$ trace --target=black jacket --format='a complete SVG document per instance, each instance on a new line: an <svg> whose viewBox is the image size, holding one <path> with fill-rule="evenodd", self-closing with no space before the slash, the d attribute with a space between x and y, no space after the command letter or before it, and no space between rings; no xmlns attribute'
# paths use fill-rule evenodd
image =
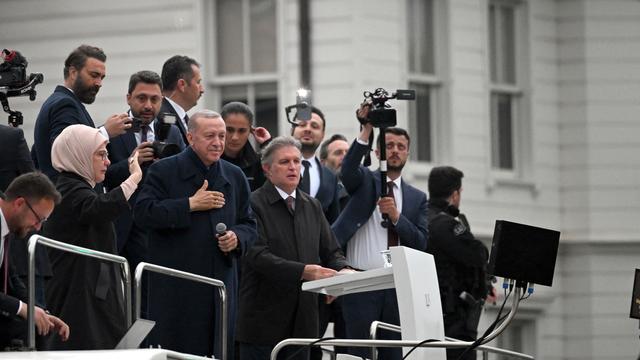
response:
<svg viewBox="0 0 640 360"><path fill-rule="evenodd" d="M488 250L481 242L474 237L467 225L457 219L458 213L456 208L448 206L445 200L432 199L428 208L429 228L430 240L427 244L427 252L433 255L437 272L443 309L443 313L447 314L454 311L456 307L462 305L462 301L459 296L464 290L478 299L484 299L487 293L486 270L488 255Z"/></svg>
<svg viewBox="0 0 640 360"><path fill-rule="evenodd" d="M248 141L235 159L223 154L221 158L239 167L243 172L246 177L252 192L256 190L262 186L266 179L261 164L261 159Z"/></svg>

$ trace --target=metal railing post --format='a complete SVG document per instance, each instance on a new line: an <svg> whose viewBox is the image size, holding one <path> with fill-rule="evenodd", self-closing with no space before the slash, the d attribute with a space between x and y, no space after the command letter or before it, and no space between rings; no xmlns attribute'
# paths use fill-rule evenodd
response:
<svg viewBox="0 0 640 360"><path fill-rule="evenodd" d="M215 279L191 273L161 266L144 262L140 262L136 268L134 278L135 300L135 320L139 319L141 314L141 291L142 273L146 270L166 275L208 284L218 288L218 292L220 297L221 307L221 359L227 359L227 308L226 289L225 285L222 281Z"/></svg>
<svg viewBox="0 0 640 360"><path fill-rule="evenodd" d="M132 322L131 297L131 285L130 272L128 262L124 257L65 243L34 234L29 238L28 247L28 313L28 341L27 346L31 349L35 349L35 321L34 317L35 305L35 256L36 246L39 244L66 252L98 259L120 264L125 288L124 293L126 325L128 329Z"/></svg>

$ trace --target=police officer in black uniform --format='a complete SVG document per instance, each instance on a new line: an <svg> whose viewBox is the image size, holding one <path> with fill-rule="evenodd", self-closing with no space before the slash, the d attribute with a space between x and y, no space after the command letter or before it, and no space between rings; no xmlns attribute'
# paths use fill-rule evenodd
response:
<svg viewBox="0 0 640 360"><path fill-rule="evenodd" d="M430 200L428 212L430 238L427 244L427 252L433 255L437 271L444 318L445 336L471 342L477 338L477 329L482 306L491 286L486 281L486 266L488 258L488 249L474 237L464 216L459 210L462 187L461 181L463 174L460 170L449 166L442 166L431 169L428 181ZM464 349L447 349L447 359L457 359ZM462 359L476 359L475 351L468 351Z"/></svg>

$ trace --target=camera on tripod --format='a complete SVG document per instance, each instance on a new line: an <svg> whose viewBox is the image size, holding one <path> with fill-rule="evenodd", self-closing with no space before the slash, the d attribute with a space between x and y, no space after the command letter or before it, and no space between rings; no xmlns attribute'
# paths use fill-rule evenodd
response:
<svg viewBox="0 0 640 360"><path fill-rule="evenodd" d="M4 60L0 65L0 103L2 104L3 110L9 114L9 124L15 128L23 124L23 117L21 112L11 110L8 101L8 97L23 96L29 96L30 100L34 101L36 97L36 93L35 89L36 85L42 83L44 79L43 73L32 73L27 77L26 69L28 64L26 58L16 51L5 49L0 53L0 56Z"/></svg>
<svg viewBox="0 0 640 360"><path fill-rule="evenodd" d="M155 140L151 146L154 152L154 157L160 159L175 155L182 152L177 144L166 142L172 125L176 124L176 115L169 113L159 113L156 118L156 123L154 128ZM141 132L144 120L134 117L131 120L131 126L130 131L138 133Z"/></svg>
<svg viewBox="0 0 640 360"><path fill-rule="evenodd" d="M388 101L393 99L402 100L415 100L416 97L415 90L398 90L391 94L383 88L377 88L374 92L364 91L365 103L371 106L367 118L358 118L362 125L369 123L374 127L381 128L393 127L397 125L396 114L396 110L392 108Z"/></svg>

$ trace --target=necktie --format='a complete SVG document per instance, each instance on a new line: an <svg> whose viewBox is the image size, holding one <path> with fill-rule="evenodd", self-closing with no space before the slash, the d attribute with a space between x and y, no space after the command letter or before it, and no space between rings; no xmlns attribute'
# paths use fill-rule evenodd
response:
<svg viewBox="0 0 640 360"><path fill-rule="evenodd" d="M146 142L148 138L148 132L150 129L151 128L147 125L142 125L141 128L141 143Z"/></svg>
<svg viewBox="0 0 640 360"><path fill-rule="evenodd" d="M393 225L389 219L388 223L387 232L388 247L397 246L398 246L398 240L399 238L394 226ZM394 191L394 184L391 180L387 183L388 187L388 196L394 199L395 200L394 194L393 189Z"/></svg>
<svg viewBox="0 0 640 360"><path fill-rule="evenodd" d="M288 196L286 200L286 202L289 212L293 215L295 208L295 198L291 196Z"/></svg>
<svg viewBox="0 0 640 360"><path fill-rule="evenodd" d="M188 125L189 119L189 118L188 114L185 114L184 119L183 117L184 123Z"/></svg>
<svg viewBox="0 0 640 360"><path fill-rule="evenodd" d="M302 164L304 166L305 170L304 174L300 182L300 186L299 187L300 189L308 194L310 194L310 172L309 170L311 165L309 161L303 159Z"/></svg>

